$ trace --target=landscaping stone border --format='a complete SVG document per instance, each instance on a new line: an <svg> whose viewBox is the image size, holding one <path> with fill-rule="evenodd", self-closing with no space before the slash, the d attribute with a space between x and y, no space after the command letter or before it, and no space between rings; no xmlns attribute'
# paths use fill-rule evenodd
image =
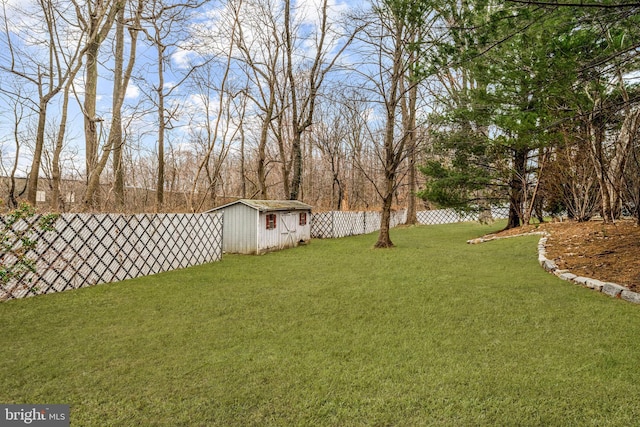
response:
<svg viewBox="0 0 640 427"><path fill-rule="evenodd" d="M578 276L567 270L559 269L555 262L546 257L546 244L550 233L542 231L537 232L531 232L507 236L487 236L466 241L470 244L476 244L508 238L535 235L541 235L538 245L538 261L542 268L563 280L571 282L597 291L610 296L610 297L623 299L631 303L640 304L640 293L635 292L624 286L614 283L601 281L596 279Z"/></svg>

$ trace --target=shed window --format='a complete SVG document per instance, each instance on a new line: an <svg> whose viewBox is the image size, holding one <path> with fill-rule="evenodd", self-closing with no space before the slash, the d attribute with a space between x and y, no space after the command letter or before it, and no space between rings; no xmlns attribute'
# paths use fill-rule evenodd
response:
<svg viewBox="0 0 640 427"><path fill-rule="evenodd" d="M301 212L299 215L299 225L302 226L306 225L307 223L307 213L305 212Z"/></svg>
<svg viewBox="0 0 640 427"><path fill-rule="evenodd" d="M267 214L266 217L266 229L275 229L276 227L276 214Z"/></svg>

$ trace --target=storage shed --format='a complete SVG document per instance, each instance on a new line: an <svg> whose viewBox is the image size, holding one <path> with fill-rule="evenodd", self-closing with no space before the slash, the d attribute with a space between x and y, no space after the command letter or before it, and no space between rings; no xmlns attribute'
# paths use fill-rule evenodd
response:
<svg viewBox="0 0 640 427"><path fill-rule="evenodd" d="M282 200L259 200L241 199L236 201L210 210L205 213L223 212L223 251L228 253L257 254L296 246L300 243L309 241L311 237L311 206L298 201Z"/></svg>

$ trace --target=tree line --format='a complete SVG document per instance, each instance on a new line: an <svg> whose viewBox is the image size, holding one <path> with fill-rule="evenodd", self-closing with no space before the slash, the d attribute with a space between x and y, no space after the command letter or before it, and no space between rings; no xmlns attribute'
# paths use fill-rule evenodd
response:
<svg viewBox="0 0 640 427"><path fill-rule="evenodd" d="M624 2L565 3L524 1L436 1L378 0L355 4L331 1L297 2L290 0L36 0L29 2L3 2L0 59L1 164L8 183L2 197L10 208L22 198L35 205L40 179L51 189L50 211L201 211L236 197L300 199L321 209L382 209L380 247L390 246L388 227L391 209L407 206L411 223L418 203L486 212L492 204L510 204L509 228L518 226L543 213L564 211L581 221L599 215L610 221L628 212L638 218L640 195L638 144L638 5ZM73 206L63 190L68 179L81 180L82 190ZM22 173L29 176L22 188L15 178Z"/></svg>

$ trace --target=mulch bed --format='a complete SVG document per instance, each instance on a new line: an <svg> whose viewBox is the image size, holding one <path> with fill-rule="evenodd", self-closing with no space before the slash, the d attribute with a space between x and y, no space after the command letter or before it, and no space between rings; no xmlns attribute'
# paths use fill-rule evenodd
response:
<svg viewBox="0 0 640 427"><path fill-rule="evenodd" d="M634 292L640 292L640 229L634 221L622 220L615 223L605 223L601 221L578 222L570 221L547 223L535 226L527 226L495 233L495 236L506 236L535 231L547 231L550 235L546 246L547 258L553 260L559 268L580 276L588 277L625 286Z"/></svg>

